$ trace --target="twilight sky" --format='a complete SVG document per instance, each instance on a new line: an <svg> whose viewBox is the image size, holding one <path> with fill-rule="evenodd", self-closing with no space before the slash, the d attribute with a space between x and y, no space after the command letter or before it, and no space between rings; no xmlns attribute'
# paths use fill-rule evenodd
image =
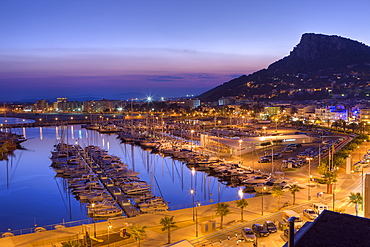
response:
<svg viewBox="0 0 370 247"><path fill-rule="evenodd" d="M287 55L300 40L302 34L308 32L344 36L370 45L369 18L370 1L322 0L299 1L286 0L143 0L4 0L0 2L0 101L65 97L72 99L87 97L117 99L127 99L132 96L149 95L156 97L183 96L189 94L196 95L243 74L249 74L266 67L273 62Z"/></svg>

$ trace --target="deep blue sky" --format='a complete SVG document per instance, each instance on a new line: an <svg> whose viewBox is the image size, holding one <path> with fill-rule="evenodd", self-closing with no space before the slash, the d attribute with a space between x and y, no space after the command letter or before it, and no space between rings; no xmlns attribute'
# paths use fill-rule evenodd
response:
<svg viewBox="0 0 370 247"><path fill-rule="evenodd" d="M85 95L94 95L99 98L124 98L123 94L135 92L145 95L164 96L175 96L201 93L222 83L243 74L248 74L266 67L271 63L287 55L300 40L302 34L308 32L344 36L370 45L369 20L370 1L334 1L326 0L302 1L266 0L258 1L236 0L224 1L210 0L105 0L5 0L0 2L0 84L1 88L0 101L30 98L77 97Z"/></svg>

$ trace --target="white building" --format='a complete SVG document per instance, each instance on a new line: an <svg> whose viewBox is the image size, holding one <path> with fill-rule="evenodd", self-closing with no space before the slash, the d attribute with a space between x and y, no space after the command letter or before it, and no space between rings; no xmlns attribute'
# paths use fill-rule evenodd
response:
<svg viewBox="0 0 370 247"><path fill-rule="evenodd" d="M316 118L318 118L322 121L326 121L328 120L332 121L343 120L347 121L348 119L348 110L346 109L342 106L327 106L329 107L320 108L316 108L315 110L315 114Z"/></svg>

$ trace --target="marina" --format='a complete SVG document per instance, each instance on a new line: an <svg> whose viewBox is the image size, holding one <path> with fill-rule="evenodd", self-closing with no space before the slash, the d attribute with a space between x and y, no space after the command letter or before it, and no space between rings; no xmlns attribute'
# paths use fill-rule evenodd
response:
<svg viewBox="0 0 370 247"><path fill-rule="evenodd" d="M78 125L67 126L61 126L13 129L13 133L22 134L29 140L21 144L25 150L15 150L14 155L7 160L0 161L0 176L1 204L1 216L3 220L0 224L0 231L4 232L8 229L23 229L38 226L42 226L64 222L89 219L88 207L75 198L74 194L68 192L68 183L51 167L50 152L61 140L62 135L69 145L79 145L84 148L93 145L105 149L111 157L116 156L132 171L131 177L138 176L140 180L151 186L151 196L141 195L136 187L126 191L131 195L140 195L130 200L139 208L142 213L149 213L154 210L171 210L191 207L192 199L201 201L203 205L239 199L238 193L239 187L232 188L218 181L217 177L209 176L203 172L188 168L182 161L173 159L153 153L149 150L144 150L138 146L123 143L114 135L103 134L82 128ZM127 181L119 181L121 188L126 187ZM14 218L14 210L24 213ZM93 195L105 199L106 193ZM89 195L84 195L83 200L89 200ZM78 163L78 159L73 159L71 163ZM196 193L191 193L192 187ZM253 193L244 197L253 196ZM60 161L63 162L62 156Z"/></svg>

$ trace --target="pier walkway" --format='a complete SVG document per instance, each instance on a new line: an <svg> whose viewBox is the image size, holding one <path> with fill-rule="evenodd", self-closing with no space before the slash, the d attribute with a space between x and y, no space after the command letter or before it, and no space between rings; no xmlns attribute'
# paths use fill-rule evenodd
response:
<svg viewBox="0 0 370 247"><path fill-rule="evenodd" d="M99 165L97 162L93 161L93 163L89 162L86 158L87 158L92 161L93 160L91 156L86 157L85 155L88 155L87 152L83 153L81 153L81 150L83 150L80 146L76 145L76 149L80 151L80 156L85 159L85 164L87 164L94 173L97 174L98 178L103 186L105 187L112 197L123 211L127 217L133 217L139 215L140 213L135 207L131 205L131 203L127 197L123 194L121 188L117 186L115 186L113 181L111 179Z"/></svg>

